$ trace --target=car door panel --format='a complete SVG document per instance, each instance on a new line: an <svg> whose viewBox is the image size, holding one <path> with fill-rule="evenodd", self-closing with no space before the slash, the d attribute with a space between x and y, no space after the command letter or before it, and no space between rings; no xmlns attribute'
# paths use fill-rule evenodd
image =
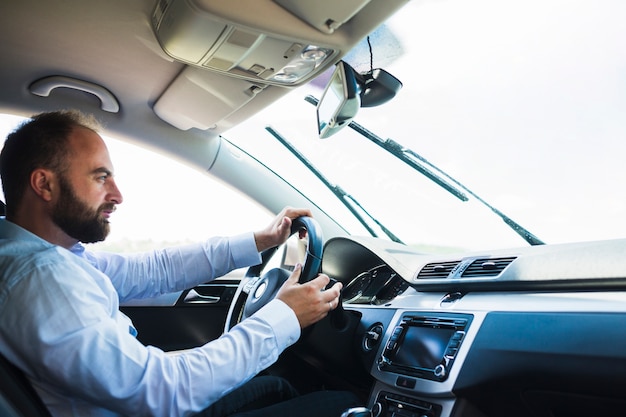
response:
<svg viewBox="0 0 626 417"><path fill-rule="evenodd" d="M174 305L170 306L154 305L140 305L124 306L120 309L130 317L138 331L138 338L143 344L156 346L167 351L192 348L206 343L217 338L222 334L227 314L238 284L238 280L216 280L210 283L200 285L182 293Z"/></svg>

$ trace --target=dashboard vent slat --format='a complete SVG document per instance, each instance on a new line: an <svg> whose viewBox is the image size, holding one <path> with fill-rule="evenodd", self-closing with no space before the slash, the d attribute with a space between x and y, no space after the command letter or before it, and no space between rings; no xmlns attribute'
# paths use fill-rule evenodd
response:
<svg viewBox="0 0 626 417"><path fill-rule="evenodd" d="M477 278L486 277L494 277L499 275L516 257L507 257L505 258L498 258L476 259L465 269L461 275L462 278L479 277Z"/></svg>
<svg viewBox="0 0 626 417"><path fill-rule="evenodd" d="M449 262L443 262L431 263L426 265L421 269L416 278L419 279L436 279L447 278L458 264L461 261L451 261Z"/></svg>

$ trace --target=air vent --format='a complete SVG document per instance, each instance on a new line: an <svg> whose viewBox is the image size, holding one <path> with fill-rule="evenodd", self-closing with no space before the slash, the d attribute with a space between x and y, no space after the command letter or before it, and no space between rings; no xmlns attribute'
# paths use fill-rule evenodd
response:
<svg viewBox="0 0 626 417"><path fill-rule="evenodd" d="M383 324L377 323L372 326L368 330L363 337L362 349L366 352L372 351L380 342L382 339L384 331Z"/></svg>
<svg viewBox="0 0 626 417"><path fill-rule="evenodd" d="M492 258L476 259L465 269L461 275L462 278L480 277L494 277L499 275L516 257L508 257L506 258Z"/></svg>
<svg viewBox="0 0 626 417"><path fill-rule="evenodd" d="M449 262L445 262L431 263L424 266L417 275L417 279L436 279L447 278L454 269L459 263L459 261L451 261Z"/></svg>

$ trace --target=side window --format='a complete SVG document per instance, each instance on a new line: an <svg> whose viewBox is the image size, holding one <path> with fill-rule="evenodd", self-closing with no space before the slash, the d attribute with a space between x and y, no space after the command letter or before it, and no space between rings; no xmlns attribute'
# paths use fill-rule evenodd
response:
<svg viewBox="0 0 626 417"><path fill-rule="evenodd" d="M227 236L257 230L266 226L273 217L269 212L234 189L206 174L157 153L117 140L105 138L115 170L115 180L125 199L117 208L111 219L111 234L105 242L95 244L93 248L115 251L136 251L204 240L212 236Z"/></svg>
<svg viewBox="0 0 626 417"><path fill-rule="evenodd" d="M117 252L134 252L199 241L214 236L228 236L264 228L273 218L272 214L242 194L207 174L186 166L165 156L126 142L105 137L115 172L115 180L124 198L111 218L111 233L104 242L89 245L90 250L103 250ZM24 119L17 117L0 115L0 143L4 142L7 135Z"/></svg>

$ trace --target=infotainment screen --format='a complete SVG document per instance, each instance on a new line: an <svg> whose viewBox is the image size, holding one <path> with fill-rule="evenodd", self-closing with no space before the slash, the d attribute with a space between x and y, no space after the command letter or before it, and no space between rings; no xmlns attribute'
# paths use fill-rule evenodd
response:
<svg viewBox="0 0 626 417"><path fill-rule="evenodd" d="M403 340L395 354L393 363L399 366L406 366L412 368L418 368L433 369L443 361L444 355L451 338L457 331L453 328L440 328L409 326L406 330Z"/></svg>
<svg viewBox="0 0 626 417"><path fill-rule="evenodd" d="M445 380L464 339L465 333L472 319L472 315L462 314L437 315L406 313L392 332L378 361L379 370L439 381Z"/></svg>

